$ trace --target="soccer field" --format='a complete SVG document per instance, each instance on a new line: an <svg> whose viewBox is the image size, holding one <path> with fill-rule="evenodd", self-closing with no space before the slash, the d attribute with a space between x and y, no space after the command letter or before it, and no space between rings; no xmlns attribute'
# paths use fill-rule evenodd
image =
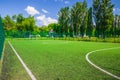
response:
<svg viewBox="0 0 120 80"><path fill-rule="evenodd" d="M11 42L13 46L19 54L28 67L32 72L37 79L38 80L116 80L116 79L98 70L92 66L86 61L85 57L87 53L94 50L110 48L116 47L120 47L120 44L116 43L108 43L90 42L85 42L69 41L51 40L13 40L9 42ZM108 71L118 76L120 76L120 67L119 69L120 63L120 49L114 49L112 50L96 52L95 53L90 55L90 60L99 66ZM14 64L14 66L12 67L19 66ZM12 71L8 73L12 74ZM8 48L6 49L10 49L12 48ZM23 75L23 77L25 76L27 75ZM23 80L25 79L21 79L19 80ZM10 54L13 53L12 51ZM11 47L8 45L7 45L7 46ZM24 70L23 68L22 70ZM12 65L12 62L11 63Z"/></svg>

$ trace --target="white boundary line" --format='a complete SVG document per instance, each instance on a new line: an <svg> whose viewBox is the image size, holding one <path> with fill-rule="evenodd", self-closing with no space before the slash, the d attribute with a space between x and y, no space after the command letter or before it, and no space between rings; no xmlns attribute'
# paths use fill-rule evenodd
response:
<svg viewBox="0 0 120 80"><path fill-rule="evenodd" d="M110 50L115 49L119 49L120 47L115 47L117 48L110 48L104 49L96 50L89 52L86 54L86 58L87 62L97 69L109 75L110 76L111 76L119 80L120 80L120 77L113 74L103 69L95 64L91 61L90 62L89 55L95 52L102 51Z"/></svg>
<svg viewBox="0 0 120 80"><path fill-rule="evenodd" d="M18 54L17 52L9 41L8 42L9 44L12 49L18 58L21 63L28 74L30 76L31 80L36 80L35 76L34 76L30 70L26 65L19 55Z"/></svg>

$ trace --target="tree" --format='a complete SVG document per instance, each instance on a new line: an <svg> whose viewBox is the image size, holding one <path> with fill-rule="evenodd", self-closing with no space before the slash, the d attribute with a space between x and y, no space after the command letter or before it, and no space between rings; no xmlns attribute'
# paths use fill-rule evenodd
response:
<svg viewBox="0 0 120 80"><path fill-rule="evenodd" d="M14 37L27 37L31 34L34 33L38 33L39 31L38 27L35 25L35 21L34 17L30 16L29 16L25 18L22 14L17 14L19 15L13 15L12 18L8 15L7 16L3 18L3 22L5 31L5 35L7 36Z"/></svg>
<svg viewBox="0 0 120 80"><path fill-rule="evenodd" d="M96 30L96 32L95 33L98 38L99 38L99 37L101 30L100 32L101 28L100 30L101 22L100 21L101 17L100 12L101 14L100 7L100 0L93 0L93 16L95 24Z"/></svg>
<svg viewBox="0 0 120 80"><path fill-rule="evenodd" d="M73 26L74 34L76 36L79 34L81 23L82 22L82 17L84 17L82 16L82 3L81 2L76 2L76 4L72 6L72 8L71 8L71 26ZM71 28L72 28L72 27Z"/></svg>
<svg viewBox="0 0 120 80"><path fill-rule="evenodd" d="M64 10L65 8L64 12L64 16L66 16L64 21L64 25L65 35L67 36L68 35L69 27L69 22L70 18L69 13L69 7L65 7Z"/></svg>
<svg viewBox="0 0 120 80"><path fill-rule="evenodd" d="M25 18L24 18L22 14L18 14L18 15L16 19L16 26L18 31L23 31L24 30L24 26L22 26L22 20L23 22Z"/></svg>
<svg viewBox="0 0 120 80"><path fill-rule="evenodd" d="M58 13L59 17L58 22L60 25L60 32L61 36L65 33L67 37L68 32L69 22L69 7L64 7L66 8L61 8L59 12Z"/></svg>
<svg viewBox="0 0 120 80"><path fill-rule="evenodd" d="M87 31L86 32L89 37L90 38L91 38L93 31L93 27L92 14L92 7L90 7L88 11L88 18L87 27Z"/></svg>
<svg viewBox="0 0 120 80"><path fill-rule="evenodd" d="M17 17L16 15L13 15L12 18L13 21L16 21Z"/></svg>
<svg viewBox="0 0 120 80"><path fill-rule="evenodd" d="M114 19L113 12L113 8L114 6L111 2L111 0L103 0L101 5L102 9L103 10L101 10L103 14L101 14L103 19L101 19L101 21L102 27L101 25L102 29L102 38L103 36L104 40L107 35L108 34L109 34L110 29L112 26Z"/></svg>
<svg viewBox="0 0 120 80"><path fill-rule="evenodd" d="M115 15L115 16L114 20L115 18L114 23L114 36L115 38L118 34L118 38L120 34L120 15Z"/></svg>
<svg viewBox="0 0 120 80"><path fill-rule="evenodd" d="M88 12L87 8L87 4L86 0L84 0L82 7L82 22L80 28L80 32L82 37L82 39L85 34L87 26L88 17L88 13L86 12Z"/></svg>
<svg viewBox="0 0 120 80"><path fill-rule="evenodd" d="M101 36L102 34L102 38L105 39L107 32L108 34L112 26L114 17L113 16L113 8L114 6L111 2L111 0L93 0L93 8L94 18L96 25L96 30L98 38L100 34Z"/></svg>
<svg viewBox="0 0 120 80"><path fill-rule="evenodd" d="M57 23L52 23L48 25L49 30L53 29L54 32L58 34L59 32L60 25Z"/></svg>
<svg viewBox="0 0 120 80"><path fill-rule="evenodd" d="M119 14L118 25L118 37L120 37L120 16Z"/></svg>
<svg viewBox="0 0 120 80"><path fill-rule="evenodd" d="M30 16L27 18L25 18L25 20L27 24L27 26L25 27L27 31L31 31L31 33L34 29L35 26L36 28L35 23L34 17ZM24 26L24 25L23 24L23 26Z"/></svg>
<svg viewBox="0 0 120 80"><path fill-rule="evenodd" d="M3 21L4 29L9 31L10 30L14 30L15 28L15 23L14 22L9 15L8 15L4 17Z"/></svg>

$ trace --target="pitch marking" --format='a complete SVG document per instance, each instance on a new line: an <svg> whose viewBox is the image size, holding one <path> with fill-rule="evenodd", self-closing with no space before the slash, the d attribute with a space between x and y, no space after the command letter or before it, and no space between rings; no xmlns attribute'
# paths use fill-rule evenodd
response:
<svg viewBox="0 0 120 80"><path fill-rule="evenodd" d="M120 47L115 47L117 48L110 48L104 49L96 50L89 52L86 54L86 58L87 62L97 69L113 77L119 80L120 80L120 77L115 75L111 73L106 70L103 69L95 64L91 61L90 62L89 55L95 52L102 51L110 50L115 49L119 49Z"/></svg>
<svg viewBox="0 0 120 80"><path fill-rule="evenodd" d="M9 41L8 42L9 44L12 49L18 58L21 63L28 74L30 76L31 80L36 80L35 76L33 75L31 71L24 62L21 57L20 57L15 49Z"/></svg>

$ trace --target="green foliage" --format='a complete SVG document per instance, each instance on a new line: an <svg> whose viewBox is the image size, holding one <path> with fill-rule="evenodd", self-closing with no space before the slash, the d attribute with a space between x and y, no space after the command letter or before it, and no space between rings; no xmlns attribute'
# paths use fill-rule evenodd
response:
<svg viewBox="0 0 120 80"><path fill-rule="evenodd" d="M88 19L88 15L87 4L86 0L84 0L82 7L83 11L81 12L83 12L82 15L82 19L83 19L80 27L80 31L82 38L83 38L86 32Z"/></svg>
<svg viewBox="0 0 120 80"><path fill-rule="evenodd" d="M82 37L86 34L86 31L88 19L88 15L87 4L86 0L83 1L85 2L76 2L76 5L75 3L69 11L69 7L61 8L58 14L59 16L58 23L59 21L60 27L60 32L63 36L63 34L67 36L65 37L69 36L73 37L74 36L78 36L80 33Z"/></svg>
<svg viewBox="0 0 120 80"><path fill-rule="evenodd" d="M118 36L119 38L120 34L120 15L115 15L114 26L113 31L114 29L114 37L117 37Z"/></svg>
<svg viewBox="0 0 120 80"><path fill-rule="evenodd" d="M15 30L15 23L14 22L9 15L8 15L4 17L2 21L3 21L4 29L9 31L10 30Z"/></svg>
<svg viewBox="0 0 120 80"><path fill-rule="evenodd" d="M84 16L82 16L82 12L83 14L82 10L83 6L82 8L82 3L80 2L76 2L76 4L72 6L71 11L71 22L73 27L74 33L74 34L76 37L79 33L82 20Z"/></svg>
<svg viewBox="0 0 120 80"><path fill-rule="evenodd" d="M62 37L64 33L65 35L66 33L66 37L68 33L69 28L68 30L69 24L69 19L70 21L69 12L69 7L64 7L66 8L61 8L59 12L58 13L59 17L58 22L60 24L60 28L59 31L60 29L59 33Z"/></svg>
<svg viewBox="0 0 120 80"><path fill-rule="evenodd" d="M114 5L112 4L111 0L93 0L93 9L94 19L96 26L96 35L98 38L101 34L102 38L106 39L105 38L107 34L105 33L109 32L113 24L114 19L113 14L113 9Z"/></svg>
<svg viewBox="0 0 120 80"><path fill-rule="evenodd" d="M92 7L90 7L88 11L88 20L86 33L89 37L89 38L94 35L92 34L93 32L93 27L92 14Z"/></svg>
<svg viewBox="0 0 120 80"><path fill-rule="evenodd" d="M58 23L54 23L47 25L49 26L44 26L38 27L35 25L35 21L34 17L30 16L29 16L25 18L22 14L14 15L13 14L12 18L8 15L3 18L3 24L5 31L5 36L8 37L16 37L17 35L17 39L19 37L24 38L22 37L27 37L32 34L35 35L39 34L44 37L49 36L49 33L52 29L55 36L56 35L55 37L87 37L88 35L89 39L92 35L92 37L96 37L105 39L107 37L115 37L113 38L120 37L120 16L118 15L114 16L113 13L113 9L114 5L112 4L111 0L93 0L93 6L90 8L87 7L87 3L86 0L82 1L84 2L76 2L71 8L67 7L61 8L59 12L58 13Z"/></svg>
<svg viewBox="0 0 120 80"><path fill-rule="evenodd" d="M49 30L53 29L54 32L59 34L60 26L60 25L56 23L52 23L48 25Z"/></svg>
<svg viewBox="0 0 120 80"><path fill-rule="evenodd" d="M23 17L23 15L21 14L17 14L19 15L13 15L12 18L8 15L3 18L3 23L5 31L5 36L8 37L13 37L18 38L23 37L21 38L28 37L30 36L28 35L34 34L35 35L40 33L38 32L40 32L38 28L35 24L35 20L34 17L30 16L26 17L28 18Z"/></svg>

